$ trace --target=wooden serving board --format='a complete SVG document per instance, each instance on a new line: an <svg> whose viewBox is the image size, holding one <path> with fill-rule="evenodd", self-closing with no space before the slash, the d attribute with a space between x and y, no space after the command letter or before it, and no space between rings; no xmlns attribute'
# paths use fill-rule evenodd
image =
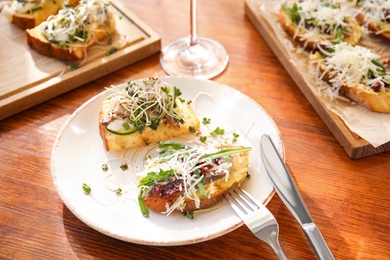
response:
<svg viewBox="0 0 390 260"><path fill-rule="evenodd" d="M18 28L7 20L4 16L0 14L0 34L2 38L0 42L0 120L85 84L160 51L161 47L161 39L156 33L117 0L110 1L119 15L116 21L116 28L117 32L110 45L106 44L96 45L90 48L87 53L86 61L80 61L80 67L72 71L69 66L58 60L40 55L27 45L25 31ZM116 52L107 56L107 52L114 46L118 48Z"/></svg>
<svg viewBox="0 0 390 260"><path fill-rule="evenodd" d="M302 74L297 72L297 67L291 62L286 50L286 49L276 36L275 31L270 25L259 13L258 6L253 3L253 0L245 0L245 12L248 17L262 36L282 64L319 115L351 159L356 159L365 157L383 152L390 151L390 141L378 147L374 147L368 142L349 130L349 129L339 117L328 109L324 103L312 90L308 85L307 82Z"/></svg>

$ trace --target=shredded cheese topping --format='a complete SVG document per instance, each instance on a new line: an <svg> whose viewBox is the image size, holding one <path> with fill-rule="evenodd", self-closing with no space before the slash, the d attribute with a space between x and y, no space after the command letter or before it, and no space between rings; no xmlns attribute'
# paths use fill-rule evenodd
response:
<svg viewBox="0 0 390 260"><path fill-rule="evenodd" d="M383 73L378 65L373 62L378 60L381 57L367 48L359 46L352 46L346 43L341 43L330 47L333 52L329 52L324 49L321 49L322 53L326 55L324 58L323 63L319 63L319 66L323 66L325 70L322 75L319 75L319 78L324 78L325 73L329 72L330 78L329 82L331 83L334 92L337 94L342 86L357 86L365 90L373 91L373 86L377 86L380 90L375 92L384 91L386 86L389 84L389 76Z"/></svg>
<svg viewBox="0 0 390 260"><path fill-rule="evenodd" d="M390 1L386 0L366 0L361 3L362 6L361 11L365 16L365 18L368 23L372 22L378 26L380 30L375 33L379 34L385 32L390 32Z"/></svg>
<svg viewBox="0 0 390 260"><path fill-rule="evenodd" d="M298 1L293 4L297 6L295 13L299 15L298 19L294 20L298 28L294 37L294 38L298 36L309 41L319 42L327 40L334 40L337 38L338 30L341 28L345 34L352 33L351 26L346 22L346 18L350 17L350 15L346 15L345 12L340 11L340 7L332 2L334 1L320 1L310 0L308 1Z"/></svg>
<svg viewBox="0 0 390 260"><path fill-rule="evenodd" d="M185 200L188 199L195 201L196 208L200 206L200 199L198 192L197 185L202 181L204 176L198 176L192 173L197 170L205 166L210 167L209 172L224 173L226 179L228 179L230 170L232 166L232 160L227 160L222 163L216 163L212 160L208 159L199 164L199 159L203 156L207 154L213 153L219 150L218 148L211 146L204 146L194 147L186 146L186 149L171 149L165 150L157 149L160 155L154 158L148 158L146 164L145 170L137 174L138 178L141 179L147 176L151 172L158 172L161 170L165 171L174 170L174 175L172 179L183 181L183 185L181 189L181 194L171 206L166 205L166 212L162 212L169 215L176 209L183 210ZM141 185L140 190L149 188Z"/></svg>

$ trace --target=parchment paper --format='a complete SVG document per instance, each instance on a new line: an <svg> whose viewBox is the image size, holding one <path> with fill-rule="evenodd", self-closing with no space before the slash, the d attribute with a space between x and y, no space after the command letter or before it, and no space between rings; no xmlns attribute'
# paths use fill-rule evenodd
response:
<svg viewBox="0 0 390 260"><path fill-rule="evenodd" d="M258 6L259 14L263 19L269 23L279 40L285 47L285 53L290 58L290 62L296 65L297 69L300 74L305 75L304 79L310 88L320 99L326 106L330 110L340 117L345 123L351 131L355 133L375 147L377 147L390 141L390 114L386 114L373 112L363 106L342 97L338 98L332 98L327 95L327 91L328 87L327 83L317 81L315 78L315 66L311 64L308 58L308 52L304 50L292 41L284 31L278 21L278 14L281 4L285 1L277 0L252 0L255 5ZM390 58L390 42L374 36L365 29L365 34L359 44L360 45L368 48L385 58ZM354 16L358 10L351 4L344 2L342 4L342 12Z"/></svg>

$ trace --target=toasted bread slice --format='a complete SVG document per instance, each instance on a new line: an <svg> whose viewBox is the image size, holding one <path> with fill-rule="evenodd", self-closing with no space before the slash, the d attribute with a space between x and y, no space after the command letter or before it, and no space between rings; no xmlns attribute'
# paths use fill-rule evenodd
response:
<svg viewBox="0 0 390 260"><path fill-rule="evenodd" d="M353 47L344 44L334 46L337 50L329 55L335 59L328 59L320 50L310 54L310 60L319 66L319 77L338 90L338 94L342 94L354 101L368 108L373 111L383 113L390 113L390 75L386 74L385 67L376 59L380 57L372 53L366 48L358 46ZM343 51L343 47L346 49L343 54L339 54ZM336 55L341 55L339 60ZM357 54L352 53L356 51Z"/></svg>
<svg viewBox="0 0 390 260"><path fill-rule="evenodd" d="M55 15L62 7L63 9L64 1L62 0L41 0L31 1L31 3L22 3L16 0L12 0L4 6L1 12L6 17L19 28L24 30L33 28L37 26L43 22L51 15ZM70 0L66 2L71 6L76 6L79 2L79 0Z"/></svg>
<svg viewBox="0 0 390 260"><path fill-rule="evenodd" d="M86 58L87 51L90 47L105 39L109 39L115 32L115 19L109 12L108 6L103 6L104 11L100 12L104 14L106 19L103 23L96 24L96 21L89 19L95 16L89 13L89 8L86 8L88 1L81 1L79 5L72 9L72 7L61 9L57 15L49 17L48 20L33 28L26 30L27 44L34 50L43 55L55 58L59 60L72 62ZM59 21L64 20L64 18L73 21L65 24L65 26L58 29L58 35L54 34L52 27L61 24ZM67 28L68 24L72 24L75 28ZM64 34L63 30L68 30ZM86 20L83 16L88 17Z"/></svg>
<svg viewBox="0 0 390 260"><path fill-rule="evenodd" d="M179 211L186 212L209 208L213 206L223 199L223 196L236 185L240 185L245 180L248 175L249 155L249 149L243 148L247 150L243 150L234 154L227 160L226 157L221 157L220 160L227 161L231 164L227 168L228 173L204 184L204 189L202 192L199 186L193 192L190 187L194 184L184 184L189 186L170 196L166 196L156 195L153 189L148 193L143 195L143 199L148 209L158 213L168 214L174 211ZM219 148L220 150L229 149L241 149L244 147L225 146ZM164 161L162 166L158 164L153 167L160 167L165 169L164 164L168 163ZM176 167L176 169L182 169L186 166ZM214 165L216 163L211 162L210 165ZM205 165L209 165L206 162ZM165 182L164 185L168 185Z"/></svg>
<svg viewBox="0 0 390 260"><path fill-rule="evenodd" d="M352 45L356 45L363 35L363 30L359 23L352 17L345 14L337 8L334 8L327 6L320 2L306 1L308 2L288 2L283 5L279 12L279 21L282 27L291 38L306 49L311 50L317 46L315 45L326 42L344 41ZM333 19L336 16L345 17L341 19ZM312 23L306 23L301 21L312 21ZM318 17L322 17L324 19L318 19ZM323 14L319 15L320 11ZM309 5L304 7L303 5Z"/></svg>
<svg viewBox="0 0 390 260"><path fill-rule="evenodd" d="M174 99L175 107L171 114L176 115L174 119L168 115L162 116L157 125L151 125L146 122L153 120L152 117L156 119L161 115L153 113L153 115L147 114L152 111L142 111L142 115L139 109L143 107L146 102L154 102L155 96L150 96L151 99L144 99L140 98L137 100L136 95L147 95L147 91L141 87L143 87L142 83L139 89L137 85L129 83L134 91L133 94L134 98L130 99L127 93L120 91L111 96L103 101L99 114L99 131L105 147L107 151L116 151L130 148L139 147L165 140L175 137L196 132L200 127L200 123L194 111L190 105L177 97L169 96L168 97ZM151 92L161 92L161 88L169 88L171 94L174 91L172 86L155 78L151 78L143 82L152 89ZM130 123L137 116L145 116L144 128L136 127ZM137 107L130 105L126 108L126 101L131 102L135 100ZM128 111L134 108L134 111L128 113L126 116L122 115L123 111ZM123 124L131 125L127 130L122 128ZM161 100L165 100L167 96L162 92ZM153 108L159 109L156 104ZM121 104L116 102L120 100Z"/></svg>
<svg viewBox="0 0 390 260"><path fill-rule="evenodd" d="M357 21L361 24L363 25L367 25L367 26L374 34L384 38L388 40L390 40L390 22L382 21L375 21L370 19L370 21L368 21L367 16L365 13L359 13L356 17Z"/></svg>

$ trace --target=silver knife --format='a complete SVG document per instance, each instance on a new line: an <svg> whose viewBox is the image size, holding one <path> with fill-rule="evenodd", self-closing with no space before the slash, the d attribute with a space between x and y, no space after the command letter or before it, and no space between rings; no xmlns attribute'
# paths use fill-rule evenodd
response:
<svg viewBox="0 0 390 260"><path fill-rule="evenodd" d="M325 241L320 231L312 219L296 185L270 137L267 135L263 135L260 142L260 146L262 158L265 168L270 178L274 185L276 191L282 200L300 224L305 234L306 235L319 259L329 260L330 259L335 259Z"/></svg>

